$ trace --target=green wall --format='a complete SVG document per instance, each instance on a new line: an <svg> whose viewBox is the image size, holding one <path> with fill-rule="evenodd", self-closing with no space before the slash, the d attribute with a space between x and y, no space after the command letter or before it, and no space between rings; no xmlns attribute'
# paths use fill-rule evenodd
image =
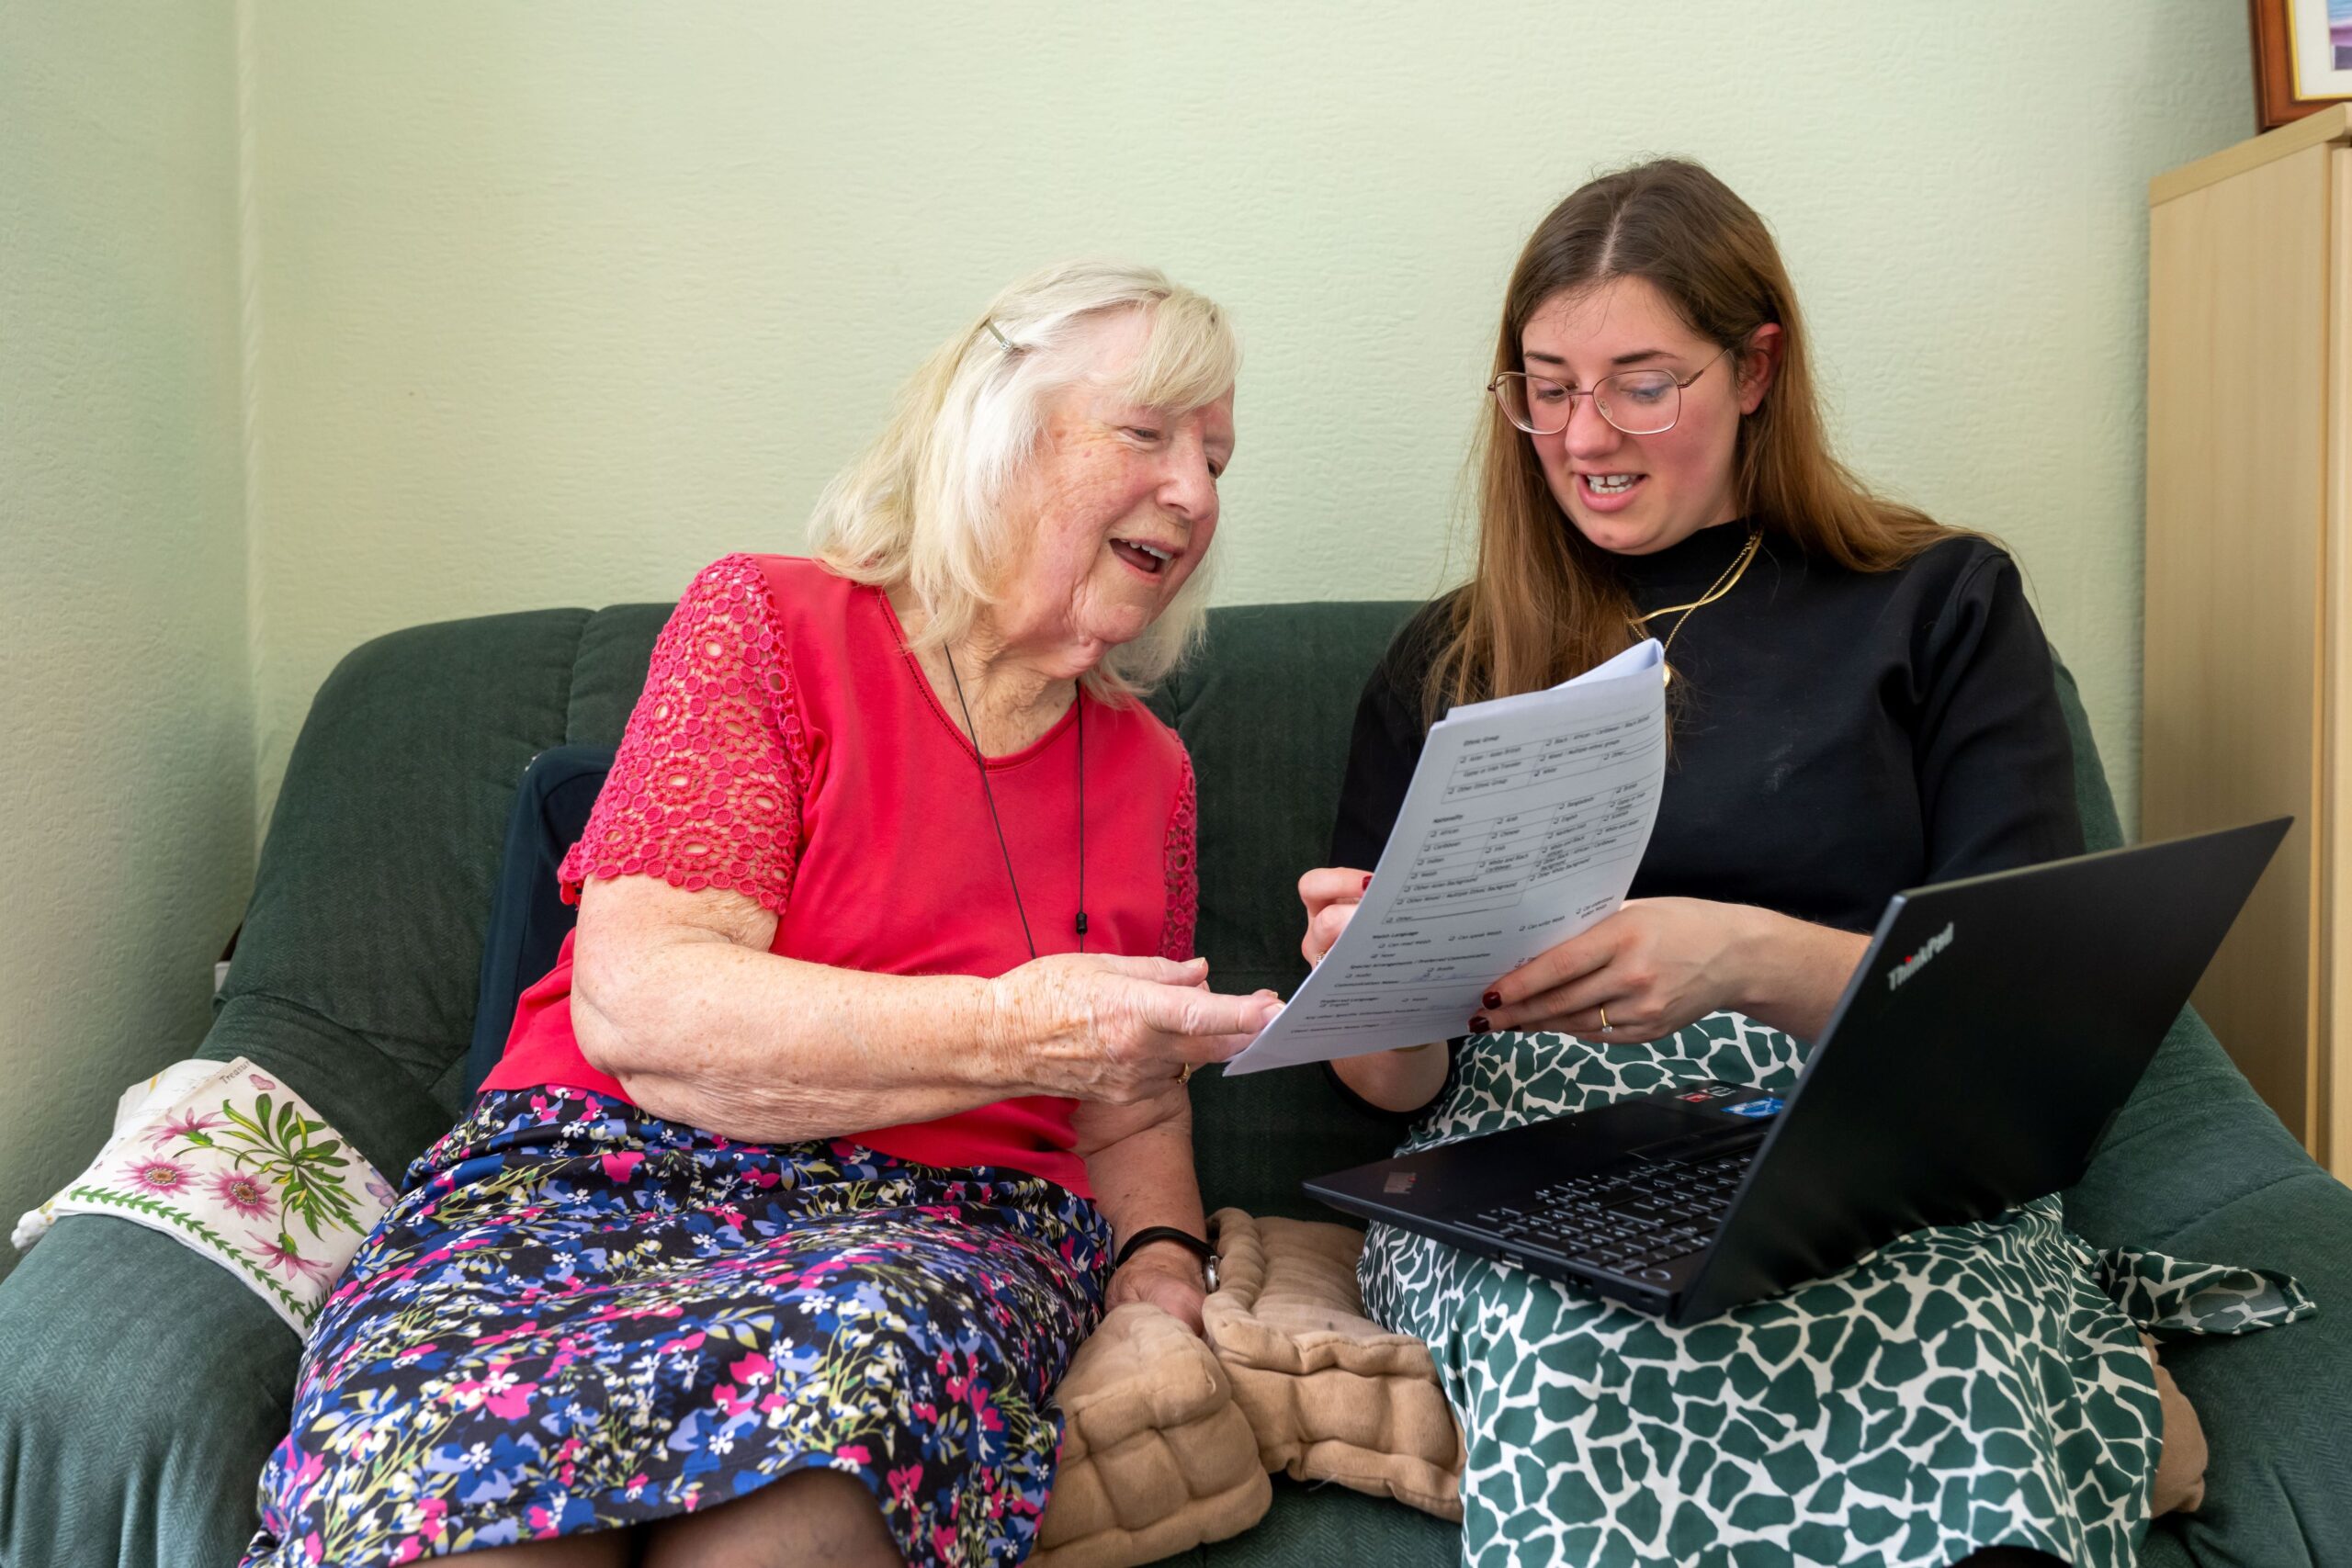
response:
<svg viewBox="0 0 2352 1568"><path fill-rule="evenodd" d="M33 5L0 3L0 862L6 886L0 983L0 1233L89 1161L124 1085L194 1051L207 1023L212 963L251 886L253 790L241 431L235 48L226 7Z"/></svg>
<svg viewBox="0 0 2352 1568"><path fill-rule="evenodd" d="M1943 516L2011 540L2086 693L2130 817L2137 745L2146 178L2251 132L2245 8L2214 1L1606 5L1318 4L574 6L460 0L371 6L256 0L113 5L0 0L0 803L16 918L0 956L0 1218L78 1166L121 1082L184 1052L202 1027L205 969L248 886L253 843L309 699L335 659L370 635L433 617L674 595L696 566L730 548L797 548L805 510L920 355L1015 273L1076 253L1148 258L1230 303L1249 344L1217 591L1225 602L1426 594L1449 581L1448 538L1501 283L1526 229L1595 168L1668 151L1705 159L1775 222L1812 319L1844 449L1863 472Z"/></svg>
<svg viewBox="0 0 2352 1568"><path fill-rule="evenodd" d="M1428 593L1446 581L1446 535L1504 278L1525 231L1595 167L1665 151L1704 159L1775 222L1815 328L1843 445L1863 472L1953 522L1994 531L2018 547L2054 637L2078 671L2130 819L2136 755L2146 179L2252 131L2245 7L2209 0L1915 6L1860 0L1789 4L1297 5L571 7L443 2L367 8L265 4L259 64L262 468L260 767L266 798L311 691L337 655L366 636L431 616L674 595L699 564L737 547L796 548L815 491L877 422L899 378L1013 274L1072 253L1144 257L1229 302L1249 345L1217 590L1226 602Z"/></svg>

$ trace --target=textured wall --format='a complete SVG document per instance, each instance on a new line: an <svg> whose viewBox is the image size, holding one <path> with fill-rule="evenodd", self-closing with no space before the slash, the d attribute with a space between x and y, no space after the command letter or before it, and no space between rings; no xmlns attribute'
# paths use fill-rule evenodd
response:
<svg viewBox="0 0 2352 1568"><path fill-rule="evenodd" d="M229 11L217 5L78 6L0 3L0 853L8 899L0 975L0 1231L87 1162L123 1085L191 1052L206 1026L213 960L250 886L253 790L240 455L235 77Z"/></svg>
<svg viewBox="0 0 2352 1568"><path fill-rule="evenodd" d="M673 596L697 565L732 547L796 547L815 491L878 420L896 380L1012 274L1076 252L1146 257L1234 306L1249 343L1217 592L1224 602L1427 593L1445 581L1447 532L1502 280L1528 226L1593 168L1656 151L1706 160L1775 222L1816 329L1845 449L1865 473L1952 521L1996 531L2020 550L2054 636L2077 667L2127 804L2136 759L2145 179L2252 131L2244 7L2194 0L2123 6L2026 0L1953 10L1849 0L1800 6L1329 5L780 6L545 10L468 0L359 10L265 2L259 62L265 467L258 546L263 804L311 693L336 656L368 635L422 619L526 606Z"/></svg>

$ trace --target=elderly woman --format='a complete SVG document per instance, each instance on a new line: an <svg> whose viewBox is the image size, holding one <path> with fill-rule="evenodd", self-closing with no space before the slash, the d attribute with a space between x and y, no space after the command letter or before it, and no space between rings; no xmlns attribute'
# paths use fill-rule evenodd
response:
<svg viewBox="0 0 2352 1568"><path fill-rule="evenodd" d="M1273 998L1216 996L1193 951L1193 777L1181 744L1134 697L1172 665L1199 620L1197 576L1216 529L1238 350L1219 308L1145 268L1057 268L1012 288L916 375L884 435L819 502L815 560L731 555L698 576L668 624L591 824L560 872L581 918L553 972L524 996L503 1060L468 1117L413 1166L405 1195L363 1247L308 1345L288 1435L266 1471L253 1564L384 1563L460 1551L486 1563L1015 1562L1028 1552L1049 1486L1058 1435L1051 1391L1106 1304L1150 1300L1198 1325L1204 1218L1191 1164L1186 1077L1235 1051L1272 1016Z"/></svg>

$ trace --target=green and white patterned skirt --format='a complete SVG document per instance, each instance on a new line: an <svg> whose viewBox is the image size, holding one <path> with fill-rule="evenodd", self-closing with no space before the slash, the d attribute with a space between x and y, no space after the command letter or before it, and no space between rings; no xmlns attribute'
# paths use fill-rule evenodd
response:
<svg viewBox="0 0 2352 1568"><path fill-rule="evenodd" d="M2034 1548L2086 1568L2130 1568L2147 1521L2161 1434L2159 1400L2140 1334L2233 1334L2290 1322L2316 1309L2292 1280L2265 1271L2188 1264L2143 1251L2098 1252L2066 1231L2054 1196L1976 1224L1919 1230L1883 1246L1838 1275L1682 1330L1588 1292L1387 1226L1373 1226L1359 1271L1373 1316L1430 1343L1465 1438L1464 1562L1479 1565L1841 1564L1930 1568L1996 1544ZM1785 1089L1803 1064L1803 1043L1737 1015L1719 1014L1653 1044L1599 1044L1555 1034L1489 1034L1464 1045L1448 1093L1416 1127L1402 1153L1558 1116L1684 1080L1711 1078Z"/></svg>

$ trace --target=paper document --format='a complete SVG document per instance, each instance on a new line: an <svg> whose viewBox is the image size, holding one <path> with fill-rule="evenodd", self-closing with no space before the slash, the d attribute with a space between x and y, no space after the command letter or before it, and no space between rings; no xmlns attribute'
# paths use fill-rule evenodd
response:
<svg viewBox="0 0 2352 1568"><path fill-rule="evenodd" d="M1544 692L1457 706L1431 728L1402 807L1356 915L1277 1018L1223 1068L1231 1075L1439 1041L1462 1033L1490 985L1523 962L1592 926L1620 907L1651 835L1663 778L1666 734L1662 650L1653 638L1569 682Z"/></svg>

